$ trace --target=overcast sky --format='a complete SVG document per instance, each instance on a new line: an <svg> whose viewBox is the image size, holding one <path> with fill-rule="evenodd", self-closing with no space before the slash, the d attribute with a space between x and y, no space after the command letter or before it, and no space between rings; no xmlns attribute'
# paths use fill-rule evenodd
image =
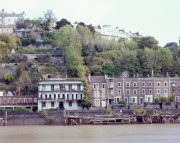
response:
<svg viewBox="0 0 180 143"><path fill-rule="evenodd" d="M26 17L32 19L37 18L43 15L43 11L49 9L53 10L55 15L58 20L65 18L73 23L74 21L83 22L86 24L101 25L111 25L111 27L118 27L128 32L130 31L135 32L139 31L143 36L153 36L159 41L159 45L162 46L169 42L178 42L180 35L180 0L0 0L1 9L5 9L5 11L9 13L13 12L18 13L25 11Z"/></svg>

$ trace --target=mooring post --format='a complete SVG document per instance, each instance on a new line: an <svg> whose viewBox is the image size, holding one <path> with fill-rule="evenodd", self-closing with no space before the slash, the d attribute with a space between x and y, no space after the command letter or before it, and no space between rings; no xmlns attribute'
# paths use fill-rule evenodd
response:
<svg viewBox="0 0 180 143"><path fill-rule="evenodd" d="M7 111L5 111L4 118L4 126L7 126Z"/></svg>

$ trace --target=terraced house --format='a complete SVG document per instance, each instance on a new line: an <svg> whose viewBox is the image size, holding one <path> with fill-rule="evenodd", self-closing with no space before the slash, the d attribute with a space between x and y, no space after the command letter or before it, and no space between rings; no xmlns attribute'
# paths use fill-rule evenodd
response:
<svg viewBox="0 0 180 143"><path fill-rule="evenodd" d="M90 88L92 92L91 97L94 101L94 105L97 106L103 107L104 106L101 102L103 98L101 90L102 90L102 86L99 86L103 84L105 85L103 90L106 91L105 98L106 96L106 102L105 106L116 104L117 103L121 100L125 100L127 104L144 104L144 102L148 102L152 103L155 99L164 96L162 97L167 97L170 95L174 95L175 99L175 102L180 102L180 77L151 77L136 77L132 78L126 77L119 77L97 76L89 76L90 81L89 79ZM97 104L96 100L99 100L98 103L100 102L102 104ZM98 92L98 96L94 94L95 90L97 95ZM98 84L98 88L93 89L97 86Z"/></svg>

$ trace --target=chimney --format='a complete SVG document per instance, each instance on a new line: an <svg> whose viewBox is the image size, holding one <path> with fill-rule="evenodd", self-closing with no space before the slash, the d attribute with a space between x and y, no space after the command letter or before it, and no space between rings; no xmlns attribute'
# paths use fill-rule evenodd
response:
<svg viewBox="0 0 180 143"><path fill-rule="evenodd" d="M90 77L91 77L89 73L88 78L88 79L90 83Z"/></svg>
<svg viewBox="0 0 180 143"><path fill-rule="evenodd" d="M151 77L154 77L153 71L152 69Z"/></svg>
<svg viewBox="0 0 180 143"><path fill-rule="evenodd" d="M166 77L169 77L168 71L166 74Z"/></svg>
<svg viewBox="0 0 180 143"><path fill-rule="evenodd" d="M2 26L5 26L5 11L6 10L2 9Z"/></svg>
<svg viewBox="0 0 180 143"><path fill-rule="evenodd" d="M16 87L17 95L18 96L20 96L20 87Z"/></svg>

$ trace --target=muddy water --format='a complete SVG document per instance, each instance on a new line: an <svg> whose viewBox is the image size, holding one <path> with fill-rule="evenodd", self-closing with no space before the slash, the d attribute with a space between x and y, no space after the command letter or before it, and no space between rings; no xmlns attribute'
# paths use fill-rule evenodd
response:
<svg viewBox="0 0 180 143"><path fill-rule="evenodd" d="M154 124L150 125L101 125L95 126L91 125L85 126L12 126L0 127L0 143L180 143L180 124Z"/></svg>

